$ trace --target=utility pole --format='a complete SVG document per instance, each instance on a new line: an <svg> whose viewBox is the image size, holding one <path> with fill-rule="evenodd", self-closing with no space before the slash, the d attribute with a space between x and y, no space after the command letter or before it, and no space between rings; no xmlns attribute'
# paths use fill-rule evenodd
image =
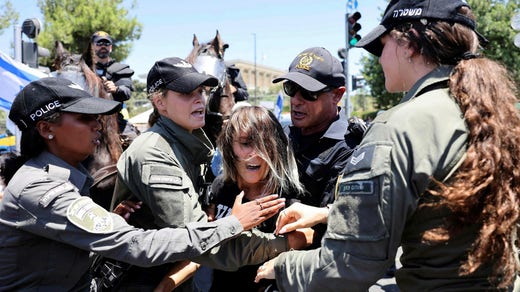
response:
<svg viewBox="0 0 520 292"><path fill-rule="evenodd" d="M256 43L256 33L253 33L254 39L254 97L255 105L259 104L258 103L257 88L257 62Z"/></svg>
<svg viewBox="0 0 520 292"><path fill-rule="evenodd" d="M339 57L343 59L343 65L344 73L346 80L345 84L346 90L346 94L345 107L347 118L350 118L352 107L350 99L352 85L351 82L352 82L349 70L349 54L350 48L354 46L360 39L361 37L357 32L361 29L361 25L357 22L361 18L361 14L356 10L358 6L358 0L347 0L347 7L345 17L345 23L346 41L344 49L339 49L338 52Z"/></svg>

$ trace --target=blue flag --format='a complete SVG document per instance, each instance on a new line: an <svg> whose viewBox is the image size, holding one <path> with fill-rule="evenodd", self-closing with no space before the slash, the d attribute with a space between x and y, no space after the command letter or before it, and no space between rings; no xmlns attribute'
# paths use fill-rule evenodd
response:
<svg viewBox="0 0 520 292"><path fill-rule="evenodd" d="M11 108L12 103L15 97L21 90L26 85L30 82L49 75L30 67L20 62L14 60L0 50L0 110L8 112ZM8 119L6 119L6 128L17 136L17 142L20 134L17 130L17 126Z"/></svg>
<svg viewBox="0 0 520 292"><path fill-rule="evenodd" d="M280 91L277 98L277 101L274 108L274 115L278 118L276 119L280 120L282 111L283 111L283 95L281 91Z"/></svg>
<svg viewBox="0 0 520 292"><path fill-rule="evenodd" d="M16 95L25 85L34 80L47 76L48 75L36 69L28 67L28 66L12 59L0 51L0 84L3 84L0 88L0 109L7 111L9 111L13 100Z"/></svg>

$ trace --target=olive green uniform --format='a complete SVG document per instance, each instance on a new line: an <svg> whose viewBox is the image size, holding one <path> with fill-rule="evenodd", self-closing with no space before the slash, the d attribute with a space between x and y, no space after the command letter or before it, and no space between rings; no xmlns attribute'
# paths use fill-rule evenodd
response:
<svg viewBox="0 0 520 292"><path fill-rule="evenodd" d="M451 67L440 67L421 79L405 96L399 104L376 118L358 148L352 155L337 186L336 197L328 218L328 228L320 249L285 253L281 254L274 264L278 286L283 291L365 291L379 279L393 262L399 245L403 247L402 268L396 272L397 283L402 291L479 291L490 287L486 278L490 271L485 268L467 277L458 276L458 269L476 235L478 226L464 226L456 237L443 244L425 243L420 239L424 231L441 226L449 213L444 211L434 212L428 208L417 208L420 203L431 197L426 188L432 187L431 176L443 182L452 175L462 161L466 152L468 132L460 108L449 95L447 82Z"/></svg>

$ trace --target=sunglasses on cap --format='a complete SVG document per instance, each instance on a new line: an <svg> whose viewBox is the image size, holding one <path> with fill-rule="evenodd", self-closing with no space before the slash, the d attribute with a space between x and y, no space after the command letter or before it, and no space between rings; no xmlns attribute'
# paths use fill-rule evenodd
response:
<svg viewBox="0 0 520 292"><path fill-rule="evenodd" d="M294 82L288 80L283 83L283 87L284 91L288 96L293 97L295 96L298 91L299 91L302 98L308 101L316 101L318 98L320 94L334 90L332 89L334 88L327 87L319 91L313 92L307 90L303 88L299 85Z"/></svg>
<svg viewBox="0 0 520 292"><path fill-rule="evenodd" d="M109 46L113 44L110 41L106 40L101 40L99 41L98 41L95 43L97 47L98 46Z"/></svg>

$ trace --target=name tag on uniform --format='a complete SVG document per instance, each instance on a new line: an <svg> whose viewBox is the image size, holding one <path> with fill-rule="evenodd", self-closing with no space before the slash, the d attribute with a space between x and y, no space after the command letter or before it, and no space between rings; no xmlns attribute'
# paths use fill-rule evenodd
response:
<svg viewBox="0 0 520 292"><path fill-rule="evenodd" d="M346 181L339 183L337 190L339 196L346 195L370 195L374 194L374 182L371 180L366 180L362 181Z"/></svg>
<svg viewBox="0 0 520 292"><path fill-rule="evenodd" d="M149 182L152 183L160 183L167 184L182 185L182 179L180 176L164 175L151 175L150 178Z"/></svg>
<svg viewBox="0 0 520 292"><path fill-rule="evenodd" d="M55 198L61 194L74 190L75 187L71 184L67 182L57 186L53 188L48 191L40 198L39 203L42 207L47 207Z"/></svg>

